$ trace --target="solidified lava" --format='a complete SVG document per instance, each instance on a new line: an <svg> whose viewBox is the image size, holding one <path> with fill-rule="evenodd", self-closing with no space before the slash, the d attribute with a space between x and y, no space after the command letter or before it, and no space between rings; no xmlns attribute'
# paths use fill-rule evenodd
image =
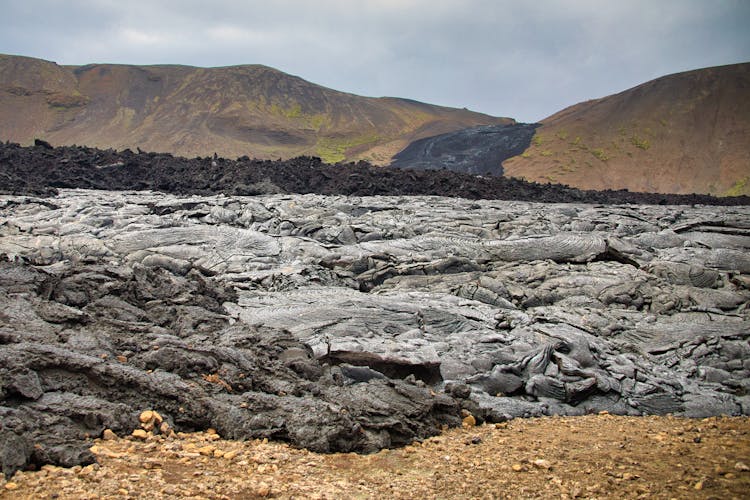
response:
<svg viewBox="0 0 750 500"><path fill-rule="evenodd" d="M748 196L719 198L698 194L684 195L629 192L625 190L586 191L555 184L541 184L503 177L485 177L446 171L425 171L378 167L365 162L329 165L316 157L300 157L288 160L268 161L242 157L235 160L213 157L186 159L169 154L106 150L77 146L64 146L51 149L45 145L25 147L12 143L0 144L0 193L15 194L54 195L57 188L74 188L120 190L151 190L180 194L208 194L220 192L233 195L249 195L283 193L366 196L371 195L432 195L473 199L518 200L557 203L651 204L674 205L704 204L709 205L749 205L750 200Z"/></svg>

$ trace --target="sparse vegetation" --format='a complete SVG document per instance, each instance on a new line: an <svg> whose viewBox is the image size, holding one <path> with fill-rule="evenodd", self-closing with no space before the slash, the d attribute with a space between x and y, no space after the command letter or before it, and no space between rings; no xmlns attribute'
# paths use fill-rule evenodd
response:
<svg viewBox="0 0 750 500"><path fill-rule="evenodd" d="M298 103L294 103L291 107L285 108L275 103L269 107L269 111L273 114L278 116L282 116L288 118L299 118L302 114L301 107Z"/></svg>
<svg viewBox="0 0 750 500"><path fill-rule="evenodd" d="M329 138L320 138L316 145L316 154L324 161L328 163L337 163L345 160L347 151L350 149L364 144L375 143L381 138L375 133L358 137L337 139Z"/></svg>
<svg viewBox="0 0 750 500"><path fill-rule="evenodd" d="M543 140L542 135L537 133L533 137L531 143L536 146L541 146L543 142Z"/></svg>
<svg viewBox="0 0 750 500"><path fill-rule="evenodd" d="M632 144L640 149L644 150L648 150L649 149L651 145L649 140L645 138L640 137L635 134L633 134L631 138L631 142Z"/></svg>
<svg viewBox="0 0 750 500"><path fill-rule="evenodd" d="M746 177L739 180L734 183L733 186L724 193L725 196L739 196L750 193L750 186L747 185L750 181L750 177Z"/></svg>
<svg viewBox="0 0 750 500"><path fill-rule="evenodd" d="M591 149L591 154L601 161L605 162L609 160L609 156L607 154L602 148Z"/></svg>
<svg viewBox="0 0 750 500"><path fill-rule="evenodd" d="M315 114L313 115L309 115L308 123L313 129L319 131L325 125L330 124L330 117L324 114Z"/></svg>
<svg viewBox="0 0 750 500"><path fill-rule="evenodd" d="M553 152L549 150L544 150L540 152L540 155L544 157L551 157L553 154Z"/></svg>

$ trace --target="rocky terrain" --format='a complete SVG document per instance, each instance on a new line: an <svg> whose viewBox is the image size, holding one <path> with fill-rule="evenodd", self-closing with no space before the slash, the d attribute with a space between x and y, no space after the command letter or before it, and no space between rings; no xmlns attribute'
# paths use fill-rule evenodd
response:
<svg viewBox="0 0 750 500"><path fill-rule="evenodd" d="M75 188L121 190L141 190L148 189L180 194L207 194L220 193L247 195L286 193L365 196L378 195L432 195L480 199L522 200L544 202L681 204L750 205L750 196L717 198L704 195L682 195L617 191L584 191L560 185L542 184L504 177L463 174L446 170L430 171L375 167L366 162L330 165L315 157L301 157L283 161L254 160L243 156L235 160L213 157L186 159L167 154L106 150L78 146L54 148L44 141L37 139L36 146L22 147L13 143L0 143L0 193L53 195L58 188Z"/></svg>
<svg viewBox="0 0 750 500"><path fill-rule="evenodd" d="M477 175L503 175L502 161L521 154L530 146L537 124L512 124L476 127L417 140L394 156L391 166L419 170L427 169L436 170L446 169L452 171Z"/></svg>
<svg viewBox="0 0 750 500"><path fill-rule="evenodd" d="M147 433L119 437L110 432L93 442L91 449L98 463L68 468L46 465L36 472L19 471L6 482L0 474L0 498L9 500L51 498L78 500L102 498L204 498L217 499L256 498L307 498L314 499L351 498L374 499L390 498L563 499L583 498L642 499L744 499L750 486L750 419L746 417L713 417L699 420L673 417L620 417L605 414L580 417L545 417L454 429L398 449L363 455L348 453L319 454L274 441L257 440L237 441L224 439L213 430L164 436Z"/></svg>
<svg viewBox="0 0 750 500"><path fill-rule="evenodd" d="M606 412L625 415L664 414L693 417L749 414L750 356L750 207L560 204L418 196L267 195L251 197L232 194L181 195L149 192L60 189L57 197L0 196L0 455L4 474L45 462L69 466L93 462L90 440L108 429L123 436L138 428L141 409L158 410L161 420L146 419L150 431L167 438L174 432L213 428L228 439L269 438L318 451L373 451L423 439L462 422L502 422L515 417ZM51 155L48 178L62 171L94 188L105 182L136 182L125 165L84 166ZM53 150L6 145L5 151L44 155ZM207 187L222 180L206 169ZM117 173L107 177L85 176L92 171Z"/></svg>
<svg viewBox="0 0 750 500"><path fill-rule="evenodd" d="M359 96L323 87L263 65L204 68L168 64L148 66L108 64L65 66L39 59L0 54L0 142L9 140L28 145L41 136L56 144L85 144L105 148L137 148L188 156L222 155L230 157L247 156L266 159L289 158L302 155L316 155L330 162L365 159L374 163L387 164L392 156L416 139L475 126L514 123L512 119L392 97L375 98Z"/></svg>

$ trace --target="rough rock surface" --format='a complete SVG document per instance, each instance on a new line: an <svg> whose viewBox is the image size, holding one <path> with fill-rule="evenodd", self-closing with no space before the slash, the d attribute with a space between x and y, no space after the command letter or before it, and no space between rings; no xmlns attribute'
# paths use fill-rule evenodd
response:
<svg viewBox="0 0 750 500"><path fill-rule="evenodd" d="M518 179L494 176L486 177L448 171L431 171L376 167L364 162L330 165L315 157L300 157L285 161L261 161L243 157L233 160L215 157L186 159L167 154L106 150L75 146L54 148L42 140L34 147L24 147L11 143L0 143L0 193L17 194L52 195L60 188L74 188L120 190L153 190L178 194L210 194L221 193L239 195L275 194L286 193L366 196L379 195L431 195L481 199L520 200L542 202L679 204L750 205L750 196L718 198L704 195L682 195L628 192L624 191L583 191L565 186L527 182Z"/></svg>
<svg viewBox="0 0 750 500"><path fill-rule="evenodd" d="M442 425L459 425L463 407L480 422L547 414L577 415L605 410L616 414L735 415L750 413L750 252L750 207L561 205L423 197L267 196L176 196L157 193L62 190L57 198L0 196L0 458L6 475L31 463L76 464L93 460L85 440L109 428L120 434L132 431L140 410L153 407L176 430L214 428L228 438L271 437L320 451L365 451L403 444L438 432Z"/></svg>
<svg viewBox="0 0 750 500"><path fill-rule="evenodd" d="M413 142L406 148L394 156L391 166L400 168L440 170L445 169L452 171L480 175L503 175L502 161L521 154L528 148L538 124L512 124L474 127L422 139Z"/></svg>

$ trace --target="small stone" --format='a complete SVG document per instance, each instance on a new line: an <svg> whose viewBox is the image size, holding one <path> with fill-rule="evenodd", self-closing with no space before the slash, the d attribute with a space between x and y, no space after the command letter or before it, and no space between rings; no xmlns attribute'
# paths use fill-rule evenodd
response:
<svg viewBox="0 0 750 500"><path fill-rule="evenodd" d="M118 437L115 432L110 429L105 429L102 434L102 439L107 440L116 440Z"/></svg>
<svg viewBox="0 0 750 500"><path fill-rule="evenodd" d="M702 440L700 436L696 436L698 437L694 437L693 440L694 443L701 443L701 439Z"/></svg>
<svg viewBox="0 0 750 500"><path fill-rule="evenodd" d="M743 462L736 462L734 466L735 469L739 471L744 472L750 471L750 467L746 464Z"/></svg>
<svg viewBox="0 0 750 500"><path fill-rule="evenodd" d="M159 428L160 433L165 435L169 433L170 429L170 427L168 423L166 422L162 422Z"/></svg>
<svg viewBox="0 0 750 500"><path fill-rule="evenodd" d="M100 470L100 466L98 463L94 463L83 467L81 471L82 476L83 475L90 475L94 473L95 472Z"/></svg>
<svg viewBox="0 0 750 500"><path fill-rule="evenodd" d="M234 450L235 451L230 451L226 452L223 454L223 458L230 460L234 459L239 453L238 451Z"/></svg>
<svg viewBox="0 0 750 500"><path fill-rule="evenodd" d="M552 468L551 464L548 460L544 459L537 459L533 461L534 466L548 470Z"/></svg>
<svg viewBox="0 0 750 500"><path fill-rule="evenodd" d="M215 448L216 447L208 445L197 449L196 451L202 455L205 456L211 456L214 454Z"/></svg>
<svg viewBox="0 0 750 500"><path fill-rule="evenodd" d="M270 487L268 484L264 483L260 483L256 489L255 492L258 496L262 497L266 497L270 495L271 491Z"/></svg>
<svg viewBox="0 0 750 500"><path fill-rule="evenodd" d="M156 411L152 411L152 418L153 422L157 425L162 423L163 421L163 417Z"/></svg>
<svg viewBox="0 0 750 500"><path fill-rule="evenodd" d="M151 421L154 417L154 412L150 410L145 410L140 414L139 419L141 423L145 424L151 422Z"/></svg>
<svg viewBox="0 0 750 500"><path fill-rule="evenodd" d="M697 490L702 490L704 485L703 481L699 481L694 485L694 489Z"/></svg>
<svg viewBox="0 0 750 500"><path fill-rule="evenodd" d="M124 488L122 488L118 489L118 491L119 496L120 495L126 496L130 493L129 492L128 490Z"/></svg>
<svg viewBox="0 0 750 500"><path fill-rule="evenodd" d="M512 470L516 472L520 472L524 470L524 469L523 465L519 463L516 463L511 466Z"/></svg>
<svg viewBox="0 0 750 500"><path fill-rule="evenodd" d="M148 438L149 435L148 432L143 429L136 429L132 432L132 436L138 439L144 440Z"/></svg>
<svg viewBox="0 0 750 500"><path fill-rule="evenodd" d="M127 357L121 355L117 355L119 356L116 356L116 360L122 363L126 363L127 361Z"/></svg>
<svg viewBox="0 0 750 500"><path fill-rule="evenodd" d="M18 489L18 484L14 482L9 482L4 485L4 487L5 489L11 491Z"/></svg>
<svg viewBox="0 0 750 500"><path fill-rule="evenodd" d="M464 427L472 427L476 426L476 420L474 416L470 414L468 416L464 417L462 421Z"/></svg>

